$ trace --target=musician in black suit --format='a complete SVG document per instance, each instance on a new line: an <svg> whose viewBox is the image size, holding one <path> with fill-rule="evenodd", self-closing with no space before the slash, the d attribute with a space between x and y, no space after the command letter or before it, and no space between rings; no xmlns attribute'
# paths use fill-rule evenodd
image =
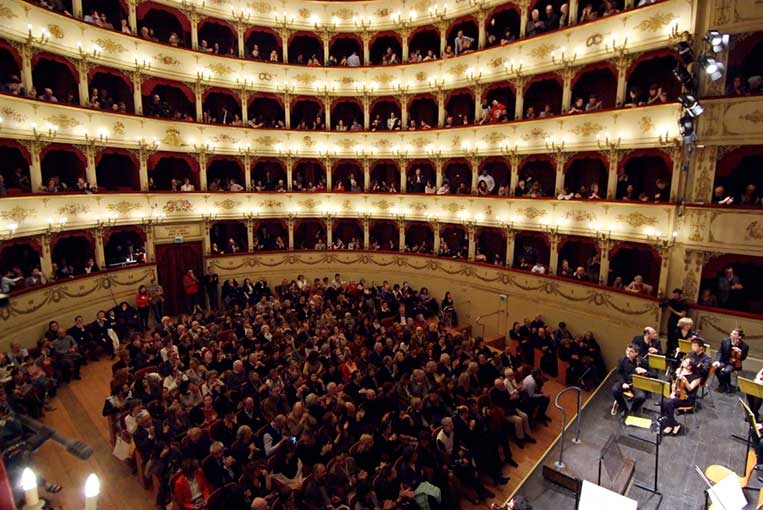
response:
<svg viewBox="0 0 763 510"><path fill-rule="evenodd" d="M731 392L731 375L734 370L741 369L741 362L747 358L749 347L743 340L745 334L742 330L737 328L731 331L729 337L722 339L716 360L713 364L716 368L716 374L719 384L719 392ZM734 361L737 361L738 365L736 367Z"/></svg>
<svg viewBox="0 0 763 510"><path fill-rule="evenodd" d="M694 366L695 372L701 376L703 380L706 379L712 364L711 358L705 351L705 340L696 336L691 339L691 351L688 355Z"/></svg>
<svg viewBox="0 0 763 510"><path fill-rule="evenodd" d="M655 375L649 366L647 358L640 357L639 347L631 342L626 348L625 355L618 363L616 373L616 382L612 388L612 393L622 416L625 418L631 414L637 414L647 398L647 393L634 387L632 378L634 374L646 377L654 376ZM629 409L624 396L624 391L629 391L633 393L632 405Z"/></svg>
<svg viewBox="0 0 763 510"><path fill-rule="evenodd" d="M639 355L643 357L647 356L649 354L654 354L659 355L663 354L661 342L657 330L648 326L644 328L642 335L638 335L633 338L632 343L633 344L639 347Z"/></svg>

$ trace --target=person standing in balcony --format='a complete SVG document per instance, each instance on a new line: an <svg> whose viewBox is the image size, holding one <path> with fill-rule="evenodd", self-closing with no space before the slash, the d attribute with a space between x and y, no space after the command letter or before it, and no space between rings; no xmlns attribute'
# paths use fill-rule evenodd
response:
<svg viewBox="0 0 763 510"><path fill-rule="evenodd" d="M474 38L467 36L463 33L463 30L459 30L454 40L455 54L458 55L462 53L466 48L466 47L474 42ZM469 41L468 45L465 41Z"/></svg>

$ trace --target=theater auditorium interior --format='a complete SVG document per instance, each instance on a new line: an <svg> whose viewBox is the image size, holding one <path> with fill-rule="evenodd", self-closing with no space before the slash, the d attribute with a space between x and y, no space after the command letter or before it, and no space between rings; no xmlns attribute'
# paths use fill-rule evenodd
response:
<svg viewBox="0 0 763 510"><path fill-rule="evenodd" d="M763 213L763 8L747 0L1 0L0 16L0 510L679 510L763 508Z"/></svg>

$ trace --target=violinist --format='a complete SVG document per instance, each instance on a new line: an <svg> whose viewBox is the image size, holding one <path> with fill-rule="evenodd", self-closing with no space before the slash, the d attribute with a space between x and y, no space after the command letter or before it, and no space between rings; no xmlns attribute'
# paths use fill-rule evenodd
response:
<svg viewBox="0 0 763 510"><path fill-rule="evenodd" d="M720 346L717 356L717 360L713 364L716 368L716 374L719 384L718 392L731 392L731 375L733 371L740 371L742 368L742 362L747 358L749 347L743 340L744 334L742 330L738 328L731 331L728 337L722 340Z"/></svg>
<svg viewBox="0 0 763 510"><path fill-rule="evenodd" d="M616 382L612 388L612 391L615 401L612 411L613 416L619 410L624 419L631 414L637 414L647 398L647 393L634 387L632 378L634 374L646 377L652 375L647 359L639 356L639 347L632 343L626 347L625 356L619 361L616 372ZM630 410L624 398L624 391L632 391L633 397Z"/></svg>
<svg viewBox="0 0 763 510"><path fill-rule="evenodd" d="M699 375L702 379L706 378L713 362L710 357L706 352L704 339L695 336L691 341L691 351L687 356L691 361L693 365L693 371Z"/></svg>
<svg viewBox="0 0 763 510"><path fill-rule="evenodd" d="M691 358L687 356L682 361L675 374L674 380L671 386L671 397L663 400L661 406L661 415L660 422L663 429L663 434L667 434L677 435L681 429L681 425L675 418L675 408L693 405L702 378L700 374L695 372L695 366L692 362Z"/></svg>

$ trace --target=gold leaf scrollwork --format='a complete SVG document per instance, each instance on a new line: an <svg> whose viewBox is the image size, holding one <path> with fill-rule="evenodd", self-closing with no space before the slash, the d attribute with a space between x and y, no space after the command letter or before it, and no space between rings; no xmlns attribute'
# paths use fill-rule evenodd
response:
<svg viewBox="0 0 763 510"><path fill-rule="evenodd" d="M468 68L469 67L465 64L461 63L454 65L450 67L449 72L453 75L457 77L462 77L465 73Z"/></svg>
<svg viewBox="0 0 763 510"><path fill-rule="evenodd" d="M231 73L233 70L231 67L220 63L214 63L207 66L216 76L225 76Z"/></svg>
<svg viewBox="0 0 763 510"><path fill-rule="evenodd" d="M294 80L298 83L307 86L311 85L316 79L312 74L306 73L299 73L294 76Z"/></svg>
<svg viewBox="0 0 763 510"><path fill-rule="evenodd" d="M578 223L591 222L595 219L591 212L582 210L573 210L566 213L566 218L570 219Z"/></svg>
<svg viewBox="0 0 763 510"><path fill-rule="evenodd" d="M121 43L113 41L112 39L104 38L99 38L94 41L98 46L102 48L105 53L114 55L115 54L121 54L126 52L127 50Z"/></svg>
<svg viewBox="0 0 763 510"><path fill-rule="evenodd" d="M308 211L312 211L318 206L318 202L311 198L299 202L300 207L301 206Z"/></svg>
<svg viewBox="0 0 763 510"><path fill-rule="evenodd" d="M220 201L218 201L214 204L218 207L224 210L231 210L235 208L239 204L238 202L228 198Z"/></svg>
<svg viewBox="0 0 763 510"><path fill-rule="evenodd" d="M80 121L66 115L62 114L57 114L49 117L48 116L46 120L52 124L64 128L72 128L81 125Z"/></svg>
<svg viewBox="0 0 763 510"><path fill-rule="evenodd" d="M283 204L281 201L277 201L270 199L268 200L264 200L259 203L260 207L265 208L275 209L279 209L283 208Z"/></svg>
<svg viewBox="0 0 763 510"><path fill-rule="evenodd" d="M644 116L640 119L639 123L639 127L642 134L652 133L655 127L654 122L651 117Z"/></svg>
<svg viewBox="0 0 763 510"><path fill-rule="evenodd" d="M57 211L59 216L76 216L82 214L86 214L90 211L90 206L79 203L68 203L60 207L59 207Z"/></svg>
<svg viewBox="0 0 763 510"><path fill-rule="evenodd" d="M154 60L165 65L178 66L180 63L178 59L171 55L167 55L160 53L154 56Z"/></svg>
<svg viewBox="0 0 763 510"><path fill-rule="evenodd" d="M20 223L25 220L29 218L37 215L36 210L24 208L19 206L16 206L6 211L0 211L0 218L3 218L5 220L9 220L16 223Z"/></svg>
<svg viewBox="0 0 763 510"><path fill-rule="evenodd" d="M231 145L235 144L236 140L236 139L231 136L227 134L220 134L213 137L212 136L212 140L220 144L227 144Z"/></svg>
<svg viewBox="0 0 763 510"><path fill-rule="evenodd" d="M452 214L456 214L464 209L464 206L460 204L453 202L449 202L444 208L444 209Z"/></svg>
<svg viewBox="0 0 763 510"><path fill-rule="evenodd" d="M757 124L763 121L763 112L759 108L750 112L740 116L741 119Z"/></svg>
<svg viewBox="0 0 763 510"><path fill-rule="evenodd" d="M180 200L170 200L165 203L162 210L166 213L185 212L190 212L193 208L192 204L189 200L184 199Z"/></svg>
<svg viewBox="0 0 763 510"><path fill-rule="evenodd" d="M378 200L380 201L372 202L371 206L372 205L381 211L384 212L388 211L393 205L392 203L386 200Z"/></svg>
<svg viewBox="0 0 763 510"><path fill-rule="evenodd" d="M352 19L356 12L348 8L340 8L333 12L332 15L344 21Z"/></svg>
<svg viewBox="0 0 763 510"><path fill-rule="evenodd" d="M260 14L266 14L272 11L274 7L270 3L262 1L255 2L250 2L248 5L252 10Z"/></svg>
<svg viewBox="0 0 763 510"><path fill-rule="evenodd" d="M546 43L544 43L532 49L530 53L531 56L536 59L546 59L553 52L560 48L559 46Z"/></svg>
<svg viewBox="0 0 763 510"><path fill-rule="evenodd" d="M527 132L522 134L521 137L522 140L527 141L534 139L546 138L549 136L548 132L540 128L536 127Z"/></svg>
<svg viewBox="0 0 763 510"><path fill-rule="evenodd" d="M654 217L646 216L639 212L631 213L626 215L622 214L617 216L617 220L622 223L626 224L633 228L638 228L644 226L649 226L657 224L657 219Z"/></svg>
<svg viewBox="0 0 763 510"><path fill-rule="evenodd" d="M173 146L179 146L182 144L179 130L176 128L168 128L165 132L164 136L161 141L162 144Z"/></svg>
<svg viewBox="0 0 763 510"><path fill-rule="evenodd" d="M272 74L263 72L260 72L258 75L258 79L261 81L271 81L272 79Z"/></svg>
<svg viewBox="0 0 763 510"><path fill-rule="evenodd" d="M272 146L276 141L273 137L269 136L261 136L254 139L255 143L261 147L266 148Z"/></svg>
<svg viewBox="0 0 763 510"><path fill-rule="evenodd" d="M140 204L129 202L124 200L119 202L106 205L106 208L111 211L124 215L130 213L131 211L139 209L141 207Z"/></svg>
<svg viewBox="0 0 763 510"><path fill-rule="evenodd" d="M379 17L382 18L388 17L393 12L388 8L380 8L375 11L374 14Z"/></svg>
<svg viewBox="0 0 763 510"><path fill-rule="evenodd" d="M56 24L48 24L47 29L50 34L57 39L63 39L65 34L64 33L60 26Z"/></svg>
<svg viewBox="0 0 763 510"><path fill-rule="evenodd" d="M0 111L5 119L12 119L16 122L23 122L24 118L21 114L12 108L8 107L3 107Z"/></svg>
<svg viewBox="0 0 763 510"><path fill-rule="evenodd" d="M588 121L576 126L571 130L575 135L580 136L588 137L595 134L600 132L604 129L602 125Z"/></svg>
<svg viewBox="0 0 763 510"><path fill-rule="evenodd" d="M658 31L669 24L674 18L674 14L667 12L661 12L655 14L639 23L636 27L639 30L653 33Z"/></svg>
<svg viewBox="0 0 763 510"><path fill-rule="evenodd" d="M416 73L415 78L417 82L422 82L426 80L427 78L426 74L425 73L420 71L421 72Z"/></svg>
<svg viewBox="0 0 763 510"><path fill-rule="evenodd" d="M763 226L758 223L760 222L756 220L747 225L745 230L746 234L746 239L750 240L759 240L763 239Z"/></svg>
<svg viewBox="0 0 763 510"><path fill-rule="evenodd" d="M112 126L111 130L113 134L120 135L124 135L125 131L125 127L124 123L120 121L116 121Z"/></svg>
<svg viewBox="0 0 763 510"><path fill-rule="evenodd" d="M531 220L541 217L547 214L547 211L533 207L529 207L517 210L519 214Z"/></svg>
<svg viewBox="0 0 763 510"><path fill-rule="evenodd" d="M0 5L0 19L12 19L18 16L6 5Z"/></svg>

